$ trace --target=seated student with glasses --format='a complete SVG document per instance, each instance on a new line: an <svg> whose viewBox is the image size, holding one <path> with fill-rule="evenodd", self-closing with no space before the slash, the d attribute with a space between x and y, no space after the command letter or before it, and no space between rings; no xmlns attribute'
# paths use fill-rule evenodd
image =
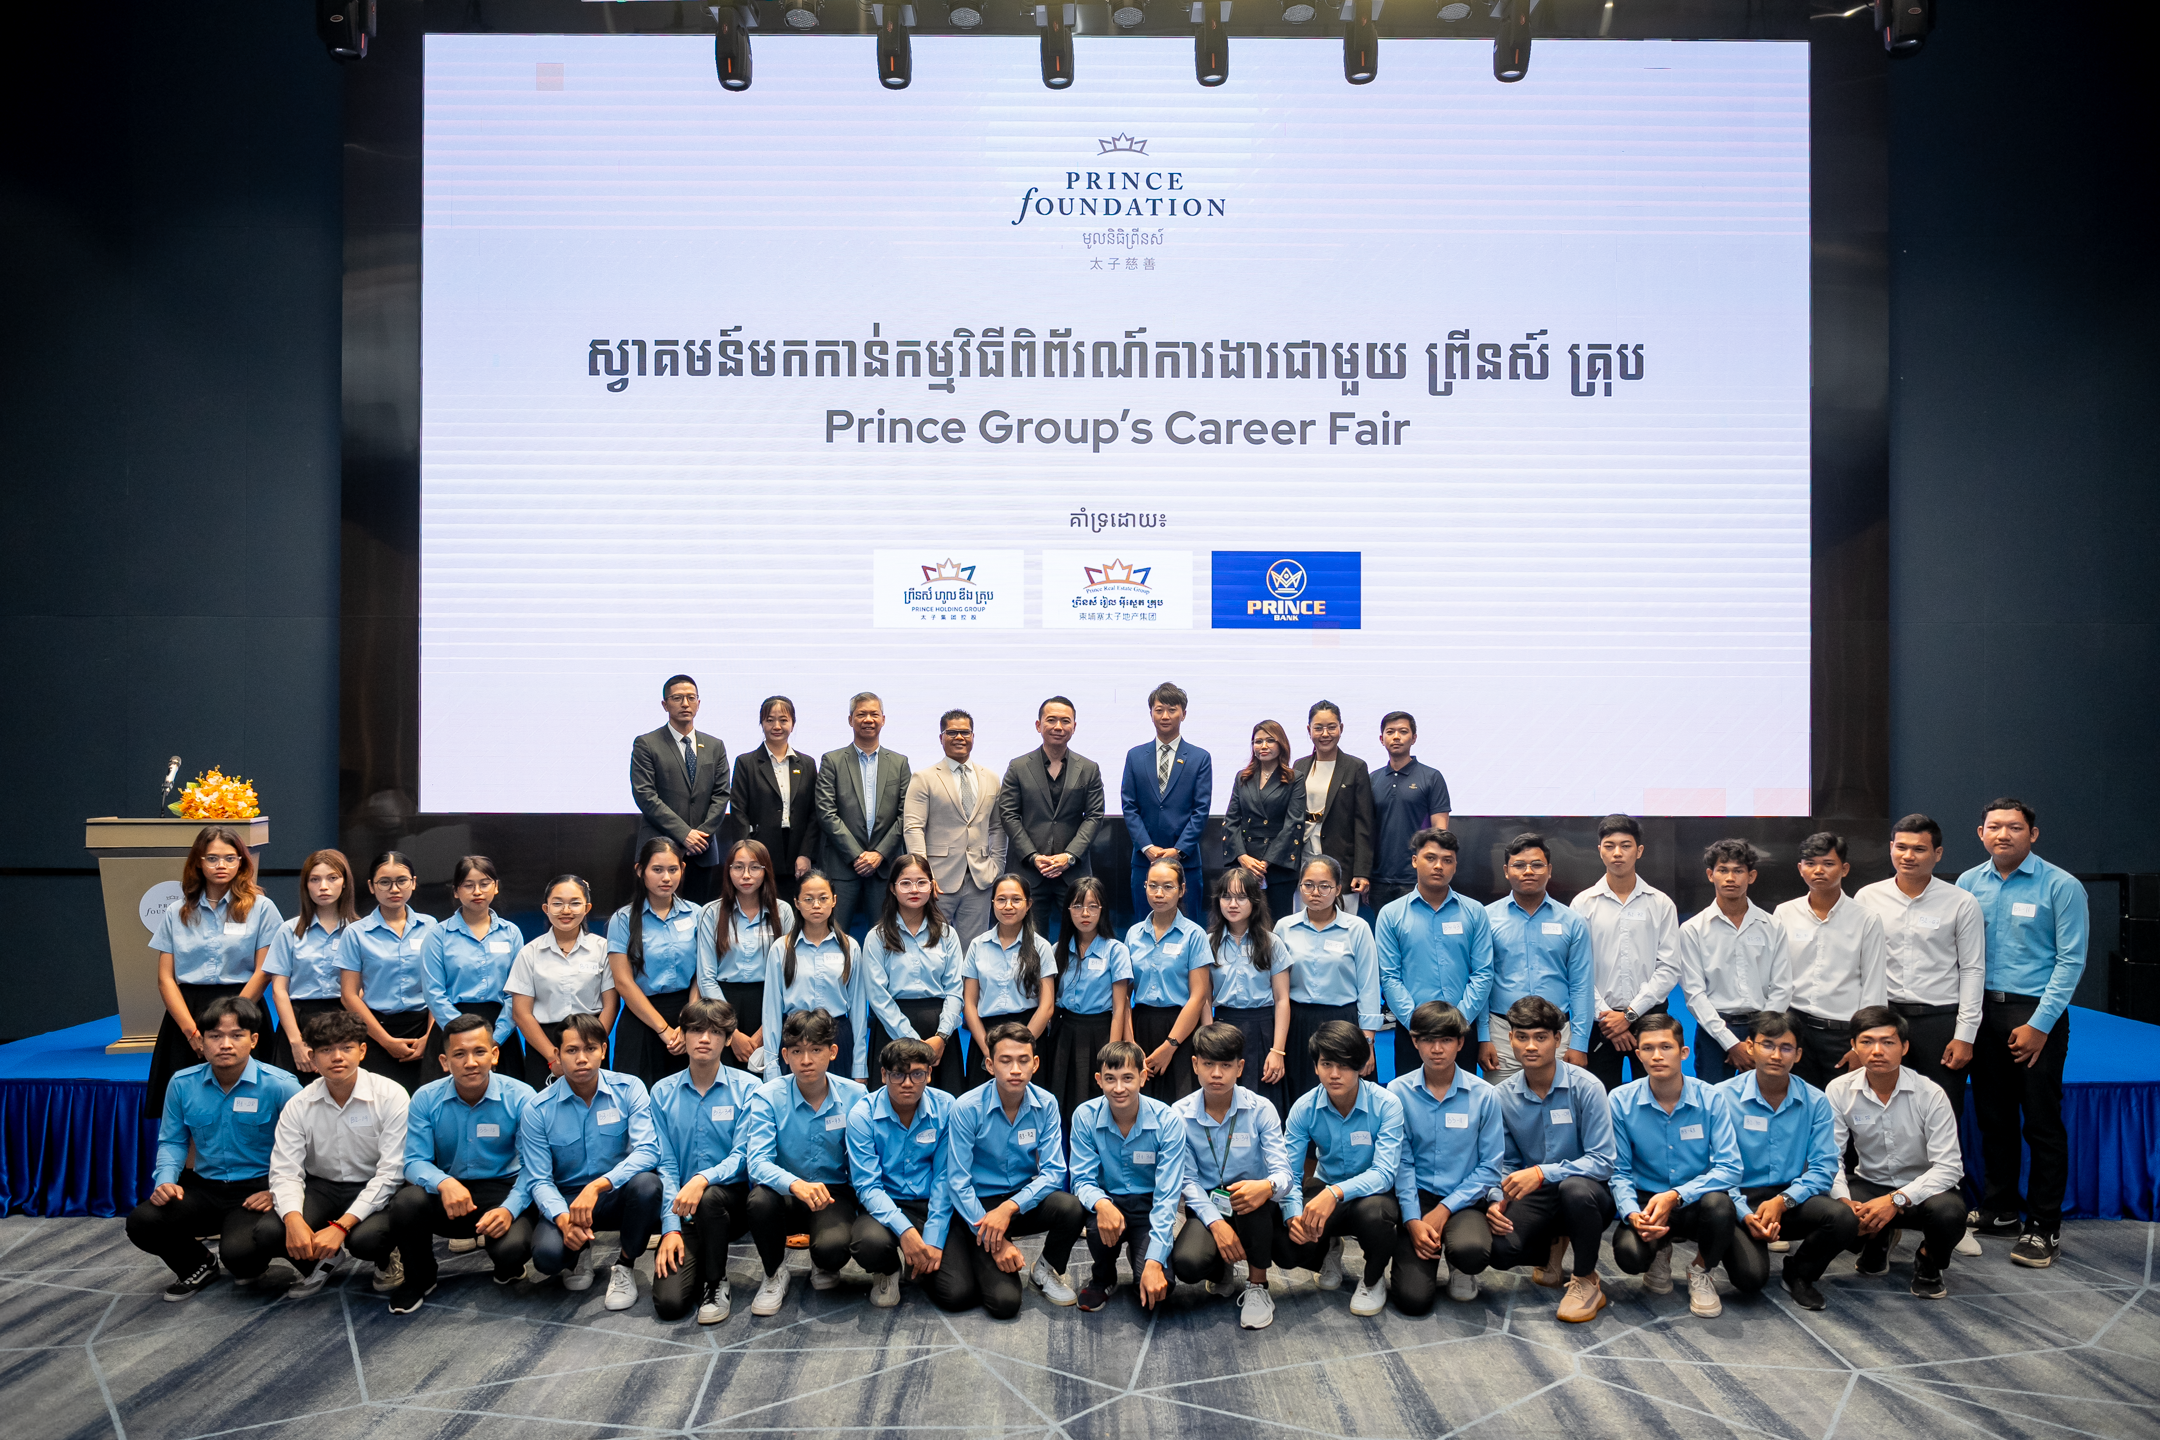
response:
<svg viewBox="0 0 2160 1440"><path fill-rule="evenodd" d="M524 1079L539 1091L561 1072L559 1046L568 1023L577 1015L595 1017L604 1036L612 1030L617 998L610 979L605 940L584 927L592 908L590 885L578 875L559 875L544 890L544 910L551 931L527 943L517 954L506 982L511 1011L525 1045ZM605 1052L589 1069L604 1065Z"/></svg>
<svg viewBox="0 0 2160 1440"><path fill-rule="evenodd" d="M1185 1206L1190 1216L1173 1245L1171 1266L1178 1281L1208 1285L1217 1298L1240 1294L1240 1328L1267 1329L1274 1317L1274 1302L1267 1286L1276 1235L1283 1232L1281 1202L1295 1184L1278 1114L1264 1098L1239 1083L1247 1067L1245 1034L1235 1025L1215 1022L1194 1035L1194 1067L1200 1088L1172 1108L1186 1126Z"/></svg>
<svg viewBox="0 0 2160 1440"><path fill-rule="evenodd" d="M1801 1041L1784 1013L1764 1010L1755 1019L1750 1044L1754 1067L1716 1086L1715 1094L1735 1118L1742 1174L1730 1193L1738 1221L1726 1257L1726 1274L1740 1294L1755 1294L1768 1282L1769 1244L1800 1242L1786 1255L1781 1284L1796 1303L1808 1310L1822 1310L1826 1302L1816 1284L1832 1259L1856 1243L1860 1225L1852 1208L1828 1195L1838 1170L1835 1118L1826 1096L1793 1073L1802 1055Z"/></svg>
<svg viewBox="0 0 2160 1440"><path fill-rule="evenodd" d="M929 1087L934 1068L929 1045L917 1039L890 1040L879 1054L884 1086L850 1112L846 1131L850 1173L863 1211L854 1221L850 1249L858 1265L873 1277L871 1305L885 1309L899 1304L902 1265L919 1285L925 1283L941 1263L950 1210L931 1215L933 1200L943 1192L952 1095Z"/></svg>
<svg viewBox="0 0 2160 1440"><path fill-rule="evenodd" d="M1610 1093L1616 1159L1610 1187L1621 1222L1613 1241L1616 1262L1625 1273L1641 1275L1648 1292L1662 1295L1672 1291L1671 1256L1674 1239L1693 1240L1697 1253L1687 1272L1691 1313L1712 1318L1723 1312L1713 1273L1725 1260L1735 1222L1729 1191L1740 1177L1740 1157L1731 1114L1707 1084L1681 1071L1687 1051L1678 1019L1658 1012L1637 1021L1635 1057L1646 1074Z"/></svg>
<svg viewBox="0 0 2160 1440"><path fill-rule="evenodd" d="M659 1145L661 1241L654 1263L653 1301L656 1318L666 1323L682 1319L695 1306L699 1325L719 1324L730 1314L731 1300L726 1272L729 1244L749 1231L748 1182L742 1134L749 1104L758 1082L746 1071L724 1067L722 1060L736 1029L736 1015L725 1000L697 998L684 1005L679 1017L688 1068L663 1078L650 1092Z"/></svg>
<svg viewBox="0 0 2160 1440"><path fill-rule="evenodd" d="M1482 1204L1499 1182L1506 1132L1494 1088L1458 1063L1465 1049L1475 1043L1471 1023L1454 1005L1429 1000L1413 1009L1408 1027L1422 1065L1394 1080L1388 1088L1404 1109L1404 1147L1395 1182L1396 1201L1405 1219L1395 1245L1390 1294L1399 1312L1412 1316L1428 1314L1442 1285L1456 1301L1474 1300L1478 1290L1477 1274L1489 1265L1492 1236Z"/></svg>
<svg viewBox="0 0 2160 1440"><path fill-rule="evenodd" d="M368 869L368 883L376 901L376 910L340 931L338 960L344 1007L363 1023L368 1040L363 1063L369 1070L393 1080L410 1095L426 1078L421 1065L435 1026L424 997L422 956L427 940L438 924L432 917L410 908L417 880L409 858L393 850L377 857Z"/></svg>
<svg viewBox="0 0 2160 1440"><path fill-rule="evenodd" d="M598 1231L615 1229L621 1244L612 1264L604 1305L609 1310L627 1310L637 1302L634 1264L660 1223L660 1151L647 1088L635 1077L604 1069L609 1033L599 1017L579 1013L564 1022L556 1052L561 1076L528 1105L518 1131L521 1168L545 1224L537 1226L531 1264L543 1278L563 1274L564 1289L579 1293L591 1287L597 1265L592 1245Z"/></svg>
<svg viewBox="0 0 2160 1440"><path fill-rule="evenodd" d="M1360 1077L1373 1064L1370 1038L1350 1021L1330 1020L1317 1027L1306 1047L1320 1084L1294 1104L1285 1130L1288 1154L1302 1158L1310 1144L1318 1153L1308 1191L1293 1185L1282 1201L1287 1227L1277 1244L1287 1265L1317 1270L1320 1289L1339 1289L1343 1278L1342 1236L1354 1233L1364 1254L1364 1271L1350 1303L1351 1314L1372 1317L1384 1308L1387 1296L1382 1282L1395 1249L1401 1214L1394 1191L1404 1126L1401 1103L1385 1089Z"/></svg>
<svg viewBox="0 0 2160 1440"><path fill-rule="evenodd" d="M766 1318L779 1312L792 1278L786 1260L787 1236L808 1231L813 1290L828 1291L839 1285L838 1272L850 1257L853 1226L860 1209L850 1175L846 1138L847 1119L867 1095L862 1083L830 1072L840 1054L833 1017L821 1008L794 1012L775 1025L788 1073L763 1084L751 1096L743 1129L744 1152L752 1185L748 1200L750 1231L766 1276L753 1300L752 1315ZM801 897L809 900L817 874L814 870L802 886Z"/></svg>
<svg viewBox="0 0 2160 1440"><path fill-rule="evenodd" d="M1115 1290L1118 1254L1124 1250L1135 1278L1136 1297L1144 1310L1156 1308L1170 1293L1169 1261L1178 1218L1186 1139L1185 1126L1169 1107L1142 1094L1146 1060L1136 1043L1119 1039L1101 1047L1096 1078L1102 1094L1078 1107L1071 1133L1071 1178L1074 1197L1090 1212L1085 1237L1092 1263L1090 1282L1078 1292L1081 1311L1101 1310Z"/></svg>

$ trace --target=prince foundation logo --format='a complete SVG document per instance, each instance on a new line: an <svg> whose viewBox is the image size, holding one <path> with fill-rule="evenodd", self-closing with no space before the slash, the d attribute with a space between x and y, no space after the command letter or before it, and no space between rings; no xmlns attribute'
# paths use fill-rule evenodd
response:
<svg viewBox="0 0 2160 1440"><path fill-rule="evenodd" d="M1018 214L1009 224L1019 226L1032 217L1183 218L1195 219L1226 218L1228 197L1190 194L1185 172L1179 170L1077 169L1064 172L1062 185L1030 186L1020 198ZM1099 149L1094 159L1119 161L1152 160L1148 153L1149 141L1121 133L1108 138L1094 137Z"/></svg>
<svg viewBox="0 0 2160 1440"><path fill-rule="evenodd" d="M1101 154L1126 153L1145 155L1149 141L1144 140L1136 140L1128 135L1117 135L1099 142Z"/></svg>

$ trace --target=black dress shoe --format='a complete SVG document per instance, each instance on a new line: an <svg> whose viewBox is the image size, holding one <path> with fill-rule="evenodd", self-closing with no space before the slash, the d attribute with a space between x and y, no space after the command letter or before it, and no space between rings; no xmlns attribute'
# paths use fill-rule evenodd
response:
<svg viewBox="0 0 2160 1440"><path fill-rule="evenodd" d="M1784 1288L1792 1299L1805 1310L1818 1311L1825 1309L1826 1301L1816 1284L1810 1281L1787 1273L1783 1278Z"/></svg>
<svg viewBox="0 0 2160 1440"><path fill-rule="evenodd" d="M1859 1252L1856 1264L1857 1273L1864 1275L1877 1276L1887 1273L1890 1242L1887 1230L1879 1237L1871 1239L1864 1244Z"/></svg>

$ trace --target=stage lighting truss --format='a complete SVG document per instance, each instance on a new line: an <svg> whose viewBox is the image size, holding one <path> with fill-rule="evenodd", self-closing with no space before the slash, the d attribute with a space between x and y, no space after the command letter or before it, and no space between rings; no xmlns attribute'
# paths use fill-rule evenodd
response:
<svg viewBox="0 0 2160 1440"><path fill-rule="evenodd" d="M1195 72L1197 83L1206 88L1218 87L1226 82L1229 68L1227 23L1232 13L1231 0L1192 0L1191 13L1195 26Z"/></svg>
<svg viewBox="0 0 2160 1440"><path fill-rule="evenodd" d="M871 8L876 28L876 63L879 80L884 89L895 90L907 88L912 78L912 62L909 32L916 20L912 4L874 3Z"/></svg>
<svg viewBox="0 0 2160 1440"><path fill-rule="evenodd" d="M1048 4L1034 6L1036 23L1041 30L1040 64L1042 81L1046 87L1055 90L1069 88L1073 82L1073 28L1077 23L1077 4Z"/></svg>

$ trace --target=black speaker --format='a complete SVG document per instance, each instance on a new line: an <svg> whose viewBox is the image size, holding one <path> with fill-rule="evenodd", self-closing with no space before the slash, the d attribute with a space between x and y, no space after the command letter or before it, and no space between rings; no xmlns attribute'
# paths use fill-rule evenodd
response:
<svg viewBox="0 0 2160 1440"><path fill-rule="evenodd" d="M317 0L318 34L332 58L342 61L365 59L370 41L377 32L377 0Z"/></svg>
<svg viewBox="0 0 2160 1440"><path fill-rule="evenodd" d="M2137 873L2127 876L2127 915L2140 918L2160 918L2160 873Z"/></svg>
<svg viewBox="0 0 2160 1440"><path fill-rule="evenodd" d="M2133 963L2160 966L2160 919L2125 918L2121 920L2117 952Z"/></svg>
<svg viewBox="0 0 2160 1440"><path fill-rule="evenodd" d="M2109 959L2109 1011L2116 1015L2148 1023L2160 1024L2160 963L2139 963L2117 955Z"/></svg>

